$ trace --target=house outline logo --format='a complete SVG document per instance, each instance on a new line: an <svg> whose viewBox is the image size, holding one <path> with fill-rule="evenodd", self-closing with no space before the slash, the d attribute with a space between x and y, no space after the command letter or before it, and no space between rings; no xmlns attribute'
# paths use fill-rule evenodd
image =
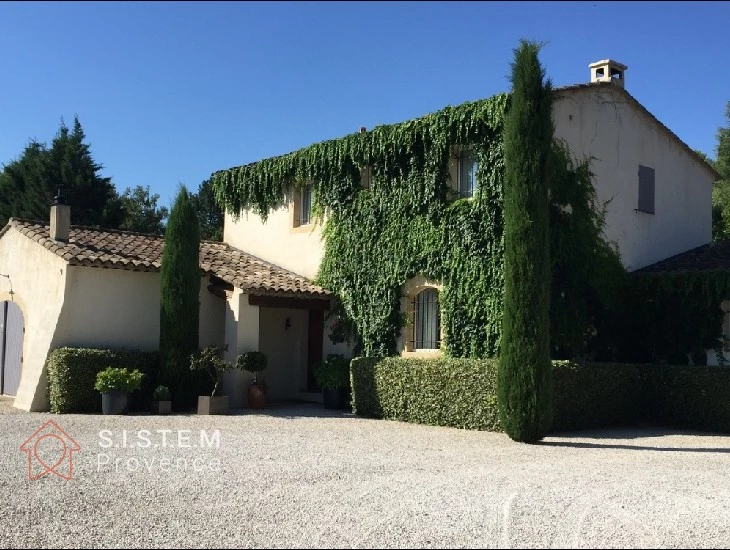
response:
<svg viewBox="0 0 730 550"><path fill-rule="evenodd" d="M52 420L48 420L25 441L20 445L20 451L27 453L28 467L28 480L36 480L50 473L54 474L66 480L71 480L73 476L73 467L72 454L81 450L79 444ZM61 443L63 452L62 456L52 464L46 463L39 455L39 444L50 437ZM33 472L34 462L40 466L42 471L38 473Z"/></svg>

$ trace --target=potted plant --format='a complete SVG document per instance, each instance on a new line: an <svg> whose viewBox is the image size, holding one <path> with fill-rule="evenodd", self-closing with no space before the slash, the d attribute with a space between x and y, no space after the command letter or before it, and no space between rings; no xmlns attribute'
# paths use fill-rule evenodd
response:
<svg viewBox="0 0 730 550"><path fill-rule="evenodd" d="M158 385L153 392L152 411L153 414L167 415L171 413L171 408L172 404L170 391L167 386Z"/></svg>
<svg viewBox="0 0 730 550"><path fill-rule="evenodd" d="M102 411L104 415L117 414L126 414L128 407L128 395L132 392L138 390L141 386L142 379L144 375L137 369L131 371L125 368L118 368L110 367L98 373L96 378L95 389L102 394Z"/></svg>
<svg viewBox="0 0 730 550"><path fill-rule="evenodd" d="M226 395L216 395L221 381L221 375L233 366L223 359L223 350L217 346L207 346L191 356L191 362L190 366L191 370L200 370L206 372L212 378L213 384L213 388L210 396L199 396L197 413L202 415L221 414L227 414L229 407L229 397Z"/></svg>
<svg viewBox="0 0 730 550"><path fill-rule="evenodd" d="M349 386L349 362L342 354L329 354L325 360L317 364L314 369L314 376L317 383L322 389L323 395L323 404L326 409L336 410L345 408L347 401L347 397Z"/></svg>
<svg viewBox="0 0 730 550"><path fill-rule="evenodd" d="M267 402L267 388L265 382L258 379L258 374L266 368L267 364L267 358L264 353L256 351L251 351L239 356L236 362L236 367L253 374L253 378L248 388L248 404L250 409L261 409L265 407Z"/></svg>

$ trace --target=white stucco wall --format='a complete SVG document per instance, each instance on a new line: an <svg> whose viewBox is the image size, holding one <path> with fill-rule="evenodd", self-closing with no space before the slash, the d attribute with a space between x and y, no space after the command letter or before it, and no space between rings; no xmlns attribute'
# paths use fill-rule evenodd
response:
<svg viewBox="0 0 730 550"><path fill-rule="evenodd" d="M124 270L69 266L69 282L66 294L66 306L59 320L59 343L65 346L107 348L122 348L138 350L155 350L159 348L160 286L160 274L156 272L136 272ZM207 289L208 276L201 278L200 294L199 342L201 346L212 344L223 345L225 305L224 300L211 294Z"/></svg>
<svg viewBox="0 0 730 550"><path fill-rule="evenodd" d="M565 140L576 158L595 157L590 166L594 173L598 200L602 203L609 201L606 219L606 237L618 244L624 266L634 270L709 242L711 238L711 194L714 177L708 168L704 167L647 115L633 107L624 93L611 85L558 92L553 111L556 137ZM655 169L655 215L638 211L638 174L639 164Z"/></svg>
<svg viewBox="0 0 730 550"><path fill-rule="evenodd" d="M292 214L288 207L282 207L270 213L265 223L257 214L243 212L238 220L234 221L230 214L226 214L224 225L224 242L260 258L311 279L315 277L323 255L323 246L321 236L321 226L314 224L293 229Z"/></svg>
<svg viewBox="0 0 730 550"><path fill-rule="evenodd" d="M248 301L248 294L244 293L238 288L234 288L226 300L225 307L225 341L226 351L225 356L227 361L234 362L238 356L246 352L259 350L259 307L250 305ZM247 386L252 378L251 374L235 369L224 374L222 382L223 395L229 395L229 406L234 407L244 407L247 403Z"/></svg>
<svg viewBox="0 0 730 550"><path fill-rule="evenodd" d="M44 367L48 351L57 346L57 322L63 306L67 275L66 262L19 232L11 228L0 240L0 273L10 276L10 281L4 277L0 278L0 301L11 300L19 306L23 314L25 330L23 345L23 363L20 383L14 405L24 410L47 410L46 392L47 384ZM9 294L12 282L13 295Z"/></svg>

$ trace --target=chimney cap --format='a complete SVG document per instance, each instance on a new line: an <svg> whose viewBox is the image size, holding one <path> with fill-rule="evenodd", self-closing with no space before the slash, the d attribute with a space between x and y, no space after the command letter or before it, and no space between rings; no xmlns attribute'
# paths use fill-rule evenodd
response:
<svg viewBox="0 0 730 550"><path fill-rule="evenodd" d="M55 205L63 205L67 204L66 199L63 195L62 191L60 188L57 190L57 194L52 204Z"/></svg>
<svg viewBox="0 0 730 550"><path fill-rule="evenodd" d="M609 65L616 68L623 70L627 70L628 68L627 66L617 61L610 59L606 59L598 61L593 63L589 64L589 68L594 68Z"/></svg>

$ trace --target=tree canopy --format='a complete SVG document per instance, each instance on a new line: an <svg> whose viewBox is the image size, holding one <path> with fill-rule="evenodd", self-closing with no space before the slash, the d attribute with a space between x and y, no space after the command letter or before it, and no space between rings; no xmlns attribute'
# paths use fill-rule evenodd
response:
<svg viewBox="0 0 730 550"><path fill-rule="evenodd" d="M718 128L716 150L717 158L715 162L711 162L722 178L714 185L712 194L713 208L712 218L713 224L713 240L730 239L730 100L726 106L726 126Z"/></svg>

